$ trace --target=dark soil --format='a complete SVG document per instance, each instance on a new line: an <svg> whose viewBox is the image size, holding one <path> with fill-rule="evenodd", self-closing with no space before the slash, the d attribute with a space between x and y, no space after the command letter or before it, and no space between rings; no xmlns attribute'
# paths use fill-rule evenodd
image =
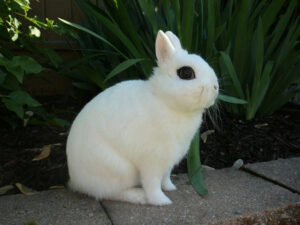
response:
<svg viewBox="0 0 300 225"><path fill-rule="evenodd" d="M217 130L210 120L206 120L201 130L202 133L208 130L215 130L215 133L208 136L206 143L201 142L200 150L201 160L203 164L216 168L230 167L237 159L241 159L246 163L262 162L265 161L275 160L279 158L288 158L298 156L300 156L300 107L293 105L287 105L275 114L261 118L256 118L250 121L242 120L234 117L222 111L218 128Z"/></svg>
<svg viewBox="0 0 300 225"><path fill-rule="evenodd" d="M214 133L207 136L206 144L201 139L200 150L202 163L211 167L218 168L230 167L238 159L243 159L245 163L249 163L273 160L280 158L286 158L300 156L300 106L289 105L271 116L256 119L252 121L246 121L233 117L221 110L216 127L206 115L201 131L214 130ZM48 189L52 186L65 185L68 178L65 149L66 140L69 128L62 128L42 126L30 126L23 128L19 128L14 131L9 128L0 128L0 187L18 182L37 191ZM47 104L48 110L55 112L61 117L65 118L72 121L83 106L85 101L79 101L72 99L49 98L44 100ZM47 158L36 161L31 160L39 154L44 145L50 145L51 153ZM173 171L177 173L186 172L186 163L184 159L183 162ZM15 187L6 194L12 194L20 192Z"/></svg>
<svg viewBox="0 0 300 225"><path fill-rule="evenodd" d="M271 225L298 225L300 220L300 206L298 205L292 204L287 206L280 208L269 210L264 211L260 213L250 215L243 217L225 220L214 223L216 225L260 225L264 224ZM213 224L209 223L205 225L211 225Z"/></svg>

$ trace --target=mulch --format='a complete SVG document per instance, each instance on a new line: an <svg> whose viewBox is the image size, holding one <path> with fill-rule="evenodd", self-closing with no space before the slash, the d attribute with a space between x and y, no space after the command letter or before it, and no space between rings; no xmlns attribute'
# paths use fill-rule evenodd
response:
<svg viewBox="0 0 300 225"><path fill-rule="evenodd" d="M270 210L266 210L262 212L245 216L244 216L237 218L228 219L214 223L214 225L253 225L265 224L270 225L298 225L300 220L300 206L295 204L291 204L284 207ZM209 223L205 225L211 225L213 224Z"/></svg>
<svg viewBox="0 0 300 225"><path fill-rule="evenodd" d="M271 116L261 117L248 121L232 116L221 109L216 120L212 121L207 114L204 118L204 122L201 129L202 133L209 131L206 138L201 139L200 150L202 164L215 168L231 167L237 159L241 159L246 163L250 163L274 160L279 158L300 157L300 107L295 105L287 105L279 111ZM14 130L2 127L0 129L0 187L11 184L20 183L35 190L39 191L48 189L54 186L64 185L68 179L68 173L66 160L65 147L66 140L69 128L62 128L43 126L28 126ZM69 99L53 98L44 99L47 104L48 110L56 112L60 116L72 121L83 106L85 101L80 101L68 98ZM45 145L51 148L49 157L39 160L32 160L38 155ZM184 159L181 164L174 169L174 173L182 173L186 172L186 162ZM14 194L20 192L16 187L7 192L7 194Z"/></svg>

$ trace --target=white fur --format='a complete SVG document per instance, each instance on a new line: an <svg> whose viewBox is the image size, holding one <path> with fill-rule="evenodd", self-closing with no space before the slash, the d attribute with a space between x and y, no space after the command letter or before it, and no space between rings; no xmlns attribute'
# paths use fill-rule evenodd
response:
<svg viewBox="0 0 300 225"><path fill-rule="evenodd" d="M122 82L106 90L98 95L85 106L73 123L67 142L67 155L70 178L69 185L73 190L82 192L99 199L117 200L143 204L163 205L173 203L161 190L169 191L177 189L170 179L170 174L173 166L181 160L187 152L193 136L201 124L203 111L213 104L218 93L214 86L218 86L217 79L214 72L200 56L189 54L182 49L178 38L170 31L165 33L159 31L156 41L156 53L158 60L158 66L148 81L136 80ZM196 78L192 80L183 80L178 77L176 71L183 66L189 66L193 68L196 74Z"/></svg>

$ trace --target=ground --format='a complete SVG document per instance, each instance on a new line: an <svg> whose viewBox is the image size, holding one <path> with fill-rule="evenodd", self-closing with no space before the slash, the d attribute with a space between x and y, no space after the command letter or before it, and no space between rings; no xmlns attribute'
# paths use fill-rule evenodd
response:
<svg viewBox="0 0 300 225"><path fill-rule="evenodd" d="M215 168L219 168L230 167L238 159L243 159L245 163L251 163L291 157L300 156L300 123L299 119L300 107L293 105L287 105L275 114L271 116L257 118L252 121L246 121L240 118L230 116L221 109L215 124L206 115L201 130L202 133L210 130L206 140L201 139L200 150L202 164ZM0 129L0 187L10 184L20 183L35 190L44 190L57 185L65 185L68 178L65 149L65 144L69 128L62 128L42 126L27 126L27 127L14 130L2 127ZM71 98L49 98L40 100L47 102L46 106L48 110L56 112L62 117L72 121L83 106L86 99L82 101L75 100ZM50 147L50 155L43 159L37 160L33 160L45 146ZM185 159L173 172L180 173L186 172L186 163ZM18 189L14 188L8 192L8 194L19 193Z"/></svg>

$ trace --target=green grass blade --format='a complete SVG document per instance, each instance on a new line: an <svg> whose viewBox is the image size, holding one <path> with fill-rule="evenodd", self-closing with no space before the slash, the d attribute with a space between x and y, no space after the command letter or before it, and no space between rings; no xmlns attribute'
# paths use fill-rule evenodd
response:
<svg viewBox="0 0 300 225"><path fill-rule="evenodd" d="M241 84L239 80L234 67L230 58L228 54L224 52L220 52L222 58L225 66L229 75L230 75L233 85L235 89L238 94L238 97L245 99L245 97L242 89Z"/></svg>
<svg viewBox="0 0 300 225"><path fill-rule="evenodd" d="M276 48L285 32L284 32L287 27L294 10L297 4L297 1L295 0L291 0L289 5L286 11L282 17L278 22L271 36L272 38L266 50L266 59L271 59L269 58L273 55Z"/></svg>
<svg viewBox="0 0 300 225"><path fill-rule="evenodd" d="M263 26L261 18L259 18L257 29L255 33L255 57L255 77L260 76L260 75L262 71L264 60L264 33Z"/></svg>
<svg viewBox="0 0 300 225"><path fill-rule="evenodd" d="M83 9L88 13L93 16L107 29L115 35L115 37L119 39L123 44L131 53L134 57L139 58L141 58L141 55L135 46L124 33L117 24L115 24L112 22L98 11L96 7L90 3L86 1L80 0L82 1L77 0L79 6Z"/></svg>
<svg viewBox="0 0 300 225"><path fill-rule="evenodd" d="M118 26L119 24L120 28L134 44L137 49L138 49L139 53L145 57L146 57L143 47L141 44L141 41L137 32L136 33L136 28L132 22L128 13L128 11L123 2L123 0L116 0L118 4L118 7L115 9L116 13L115 11L116 16L114 17L118 16L119 20L117 21L119 21Z"/></svg>
<svg viewBox="0 0 300 225"><path fill-rule="evenodd" d="M144 15L145 13L145 18L147 18L149 23L151 24L152 31L155 36L158 30L158 26L159 27L157 18L155 12L154 7L155 9L155 7L152 0L138 0L140 6L143 11Z"/></svg>
<svg viewBox="0 0 300 225"><path fill-rule="evenodd" d="M78 24L72 23L74 22L67 21L61 18L57 18L62 22L63 22L63 23L80 30L93 36L98 39L102 41L111 47L115 50L121 55L125 58L127 57L117 48L110 42L108 41L104 38L92 31L87 28L84 27Z"/></svg>
<svg viewBox="0 0 300 225"><path fill-rule="evenodd" d="M121 63L109 73L104 81L105 82L106 82L113 77L122 72L128 68L141 61L146 60L144 59L129 59L125 60L125 61Z"/></svg>
<svg viewBox="0 0 300 225"><path fill-rule="evenodd" d="M270 61L266 64L266 65L262 74L262 75L258 74L256 78L256 82L253 83L251 97L248 106L247 105L246 119L249 120L253 118L258 110L266 94L270 84L270 75L273 68L274 62Z"/></svg>
<svg viewBox="0 0 300 225"><path fill-rule="evenodd" d="M211 1L207 1L206 6L207 4L207 28L208 26L207 33L206 52L206 57L210 57L212 53L213 46L215 39L215 29L216 25L215 16L215 9L216 5L214 0L209 0Z"/></svg>
<svg viewBox="0 0 300 225"><path fill-rule="evenodd" d="M104 75L97 71L89 67L85 66L81 66L80 68L79 66L79 70L94 83L99 87L104 90L107 87L104 80Z"/></svg>
<svg viewBox="0 0 300 225"><path fill-rule="evenodd" d="M188 176L193 187L196 191L199 194L203 196L207 195L208 192L205 186L202 173L201 161L200 160L199 146L200 142L199 137L199 131L198 131L195 136L191 144L189 151L187 155Z"/></svg>
<svg viewBox="0 0 300 225"><path fill-rule="evenodd" d="M245 100L230 96L222 94L219 94L218 97L218 99L224 102L235 104L247 104L247 101Z"/></svg>
<svg viewBox="0 0 300 225"><path fill-rule="evenodd" d="M300 89L298 89L284 94L282 94L279 96L277 96L276 101L271 102L271 103L266 110L265 113L270 114L274 113L277 110L285 104L294 96L299 93L300 93Z"/></svg>
<svg viewBox="0 0 300 225"><path fill-rule="evenodd" d="M63 68L58 72L62 72L67 70L73 67L75 67L81 64L88 62L90 59L101 56L102 55L104 55L104 53L97 53L93 54L89 54L78 59L72 61L63 65Z"/></svg>
<svg viewBox="0 0 300 225"><path fill-rule="evenodd" d="M263 24L264 33L265 35L268 31L271 25L275 22L276 22L276 18L285 1L286 0L273 0L268 6L265 11L262 18Z"/></svg>
<svg viewBox="0 0 300 225"><path fill-rule="evenodd" d="M177 28L177 32L179 36L180 41L182 38L181 33L182 35L181 28L181 12L180 12L181 10L179 0L174 0L170 1L172 9L174 10L176 23Z"/></svg>
<svg viewBox="0 0 300 225"><path fill-rule="evenodd" d="M194 8L195 4L195 0L190 0L186 1L182 1L182 12L181 31L181 41L183 48L187 49L189 51L191 50L193 34L194 21L196 14L195 16Z"/></svg>
<svg viewBox="0 0 300 225"><path fill-rule="evenodd" d="M224 22L224 23L216 28L215 36L215 40L213 41L217 41L221 35L224 31L226 27L226 22Z"/></svg>
<svg viewBox="0 0 300 225"><path fill-rule="evenodd" d="M92 91L96 91L96 90L95 86L91 85L90 83L82 82L72 82L72 85L80 89L85 90Z"/></svg>
<svg viewBox="0 0 300 225"><path fill-rule="evenodd" d="M239 75L241 83L242 82L244 82L244 78L246 75L245 71L245 67L246 61L248 56L249 42L248 40L251 34L250 32L251 28L251 24L248 23L252 4L252 1L246 0L242 0L244 1L237 1L236 6L237 4L237 8L235 10L237 14L236 18L236 23L237 23L235 31L233 49L232 61L235 66L235 70Z"/></svg>
<svg viewBox="0 0 300 225"><path fill-rule="evenodd" d="M258 5L255 8L252 14L251 13L250 21L253 22L255 21L258 16L262 14L262 11L266 5L267 0L260 0Z"/></svg>

